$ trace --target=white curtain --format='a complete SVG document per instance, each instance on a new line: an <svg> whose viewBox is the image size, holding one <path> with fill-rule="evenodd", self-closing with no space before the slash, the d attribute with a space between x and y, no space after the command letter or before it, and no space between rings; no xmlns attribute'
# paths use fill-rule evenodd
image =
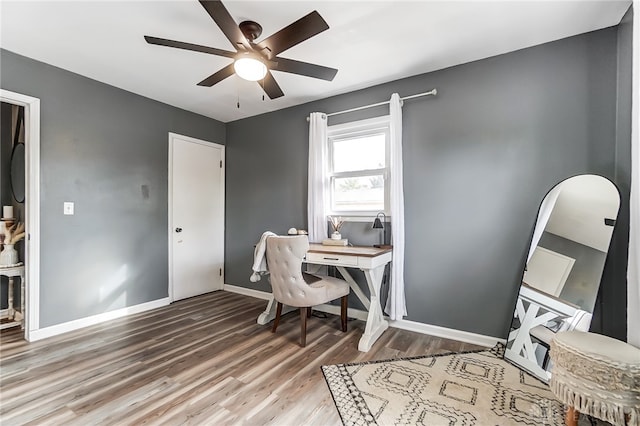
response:
<svg viewBox="0 0 640 426"><path fill-rule="evenodd" d="M633 54L633 79L632 84L635 88L632 94L632 139L631 178L629 252L627 281L628 285L627 328L627 342L640 348L640 125L638 117L640 113L640 92L637 88L640 83L640 58L636 47ZM640 4L635 3L634 6L633 45L636 46L640 45Z"/></svg>
<svg viewBox="0 0 640 426"><path fill-rule="evenodd" d="M325 179L327 179L327 173L326 166L328 161L327 154L327 118L325 113L315 112L310 114L309 127L309 153L308 176L308 230L310 242L320 242L327 238L327 219L325 214L326 190Z"/></svg>
<svg viewBox="0 0 640 426"><path fill-rule="evenodd" d="M407 315L404 286L404 248L405 244L404 215L403 171L402 154L402 102L398 94L394 92L390 101L390 168L391 172L390 199L390 209L393 253L389 291L385 311L391 320L400 320Z"/></svg>

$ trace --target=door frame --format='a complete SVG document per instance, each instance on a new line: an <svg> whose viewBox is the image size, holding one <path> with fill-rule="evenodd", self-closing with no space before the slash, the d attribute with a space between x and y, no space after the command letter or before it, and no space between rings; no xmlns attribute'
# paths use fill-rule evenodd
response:
<svg viewBox="0 0 640 426"><path fill-rule="evenodd" d="M25 274L26 278L25 293L25 305L27 312L24 316L24 336L27 341L32 341L32 333L39 329L40 281L40 151L40 99L6 90L0 88L0 101L24 107L25 127L25 143L26 147L25 154L25 222L26 236L25 251Z"/></svg>
<svg viewBox="0 0 640 426"><path fill-rule="evenodd" d="M225 226L225 178L226 174L225 147L224 145L170 132L169 131L168 160L168 253L168 294L170 303L174 302L173 279L173 231L174 227L173 220L173 150L175 138L185 141L221 150L221 158L222 162L221 169L222 176L220 184L220 194L221 192L223 231ZM225 252L224 239L223 234L223 257ZM224 285L224 267L223 269L223 287Z"/></svg>

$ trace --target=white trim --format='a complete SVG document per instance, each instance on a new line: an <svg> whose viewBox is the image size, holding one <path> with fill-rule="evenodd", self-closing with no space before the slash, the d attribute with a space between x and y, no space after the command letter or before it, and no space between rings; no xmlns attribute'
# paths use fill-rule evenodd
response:
<svg viewBox="0 0 640 426"><path fill-rule="evenodd" d="M372 224L377 216L370 213L367 214L359 216L357 215L336 215L346 222L358 222L365 223L367 222ZM392 218L388 215L386 215L386 219L382 217L380 220L385 223L390 223Z"/></svg>
<svg viewBox="0 0 640 426"><path fill-rule="evenodd" d="M246 288L238 286L228 284L224 284L223 291L226 291L234 293L248 296L264 300L270 300L272 297L272 293L268 292Z"/></svg>
<svg viewBox="0 0 640 426"><path fill-rule="evenodd" d="M8 309L4 309L0 310L0 318L3 319L8 318Z"/></svg>
<svg viewBox="0 0 640 426"><path fill-rule="evenodd" d="M478 345L488 347L494 347L498 342L505 344L506 340L505 339L479 334L459 330L427 324L406 320L398 320L394 321L390 321L390 326L392 327L434 336Z"/></svg>
<svg viewBox="0 0 640 426"><path fill-rule="evenodd" d="M46 338L56 336L68 332L77 330L82 328L109 321L129 315L135 314L166 306L170 304L169 297L160 299L103 313L63 323L33 331L31 334L32 341L40 340Z"/></svg>
<svg viewBox="0 0 640 426"><path fill-rule="evenodd" d="M354 134L375 129L379 129L388 128L390 121L390 114L384 115L362 120L352 121L340 124L332 125L328 125L327 130L329 136L333 136L333 134L338 133L343 134L355 129Z"/></svg>
<svg viewBox="0 0 640 426"><path fill-rule="evenodd" d="M406 320L400 320L396 321L389 321L390 327L396 328L448 339L465 342L487 347L493 347L499 342L505 344L505 339L489 336L443 327ZM233 285L225 284L223 290L256 298L266 300L270 300L273 295L269 292L255 290ZM340 306L325 304L313 307L316 310L336 315L340 315ZM348 317L355 318L363 321L367 321L367 312L361 310L348 308Z"/></svg>
<svg viewBox="0 0 640 426"><path fill-rule="evenodd" d="M627 263L628 267L627 276L627 343L640 348L640 305L640 222L639 218L640 214L640 95L640 51L638 47L640 43L640 4L637 0L633 2L632 33L632 75L631 138L631 180L630 208L629 252Z"/></svg>
<svg viewBox="0 0 640 426"><path fill-rule="evenodd" d="M170 132L168 134L168 230L167 234L168 244L168 295L170 302L174 302L173 289L173 208L173 151L174 139L178 139L189 142L209 147L213 147L220 150L222 164L221 171L221 199L223 216L222 218L224 230L225 214L225 186L226 168L225 145L220 144ZM213 290L223 290L225 285L223 280L222 288ZM221 268L223 268L222 275L224 278L224 261ZM223 254L225 250L223 239Z"/></svg>
<svg viewBox="0 0 640 426"><path fill-rule="evenodd" d="M25 338L28 342L33 340L32 334L39 329L40 299L39 295L40 283L40 154L40 99L5 90L0 88L0 101L24 107L25 125L26 164L25 175L26 184L25 205L25 223L27 234L25 249L26 280L25 297L25 303L27 314L24 319L25 323Z"/></svg>

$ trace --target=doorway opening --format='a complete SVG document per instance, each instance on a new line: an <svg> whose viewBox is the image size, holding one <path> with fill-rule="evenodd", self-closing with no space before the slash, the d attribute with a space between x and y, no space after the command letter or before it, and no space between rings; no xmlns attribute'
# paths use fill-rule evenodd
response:
<svg viewBox="0 0 640 426"><path fill-rule="evenodd" d="M2 280L2 289L0 293L0 314L2 327L20 327L26 340L31 341L32 333L39 329L39 206L39 181L40 173L39 160L40 138L40 99L0 89L0 109L2 125L0 145L0 198L1 212L0 231L2 242L2 250L0 254L0 280Z"/></svg>

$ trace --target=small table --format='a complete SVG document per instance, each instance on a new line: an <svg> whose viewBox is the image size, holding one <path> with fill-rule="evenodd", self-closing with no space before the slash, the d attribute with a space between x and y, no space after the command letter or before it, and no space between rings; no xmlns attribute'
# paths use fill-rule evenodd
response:
<svg viewBox="0 0 640 426"><path fill-rule="evenodd" d="M19 264L10 266L0 266L0 274L9 277L8 286L8 318L13 321L0 325L0 329L3 329L19 325L24 329L25 293L25 269L24 264L20 263ZM21 307L19 312L14 309L14 277L20 277L21 281L21 294L20 303Z"/></svg>
<svg viewBox="0 0 640 426"><path fill-rule="evenodd" d="M368 311L365 331L359 342L358 347L359 351L368 352L375 342L389 326L388 322L384 319L379 296L380 288L385 267L392 259L392 249L358 246L351 247L347 246L329 246L315 243L311 243L305 259L305 263L331 266L335 266L350 286L352 290ZM370 299L368 299L346 268L358 268L364 273L370 292ZM272 296L265 310L258 318L257 323L263 325L274 319L276 304Z"/></svg>
<svg viewBox="0 0 640 426"><path fill-rule="evenodd" d="M579 412L618 425L637 425L640 418L640 349L629 344L606 336L588 332L568 331L557 333L551 343L551 359L554 363L550 383L551 390L558 399L567 406L565 421L566 426L576 426Z"/></svg>

